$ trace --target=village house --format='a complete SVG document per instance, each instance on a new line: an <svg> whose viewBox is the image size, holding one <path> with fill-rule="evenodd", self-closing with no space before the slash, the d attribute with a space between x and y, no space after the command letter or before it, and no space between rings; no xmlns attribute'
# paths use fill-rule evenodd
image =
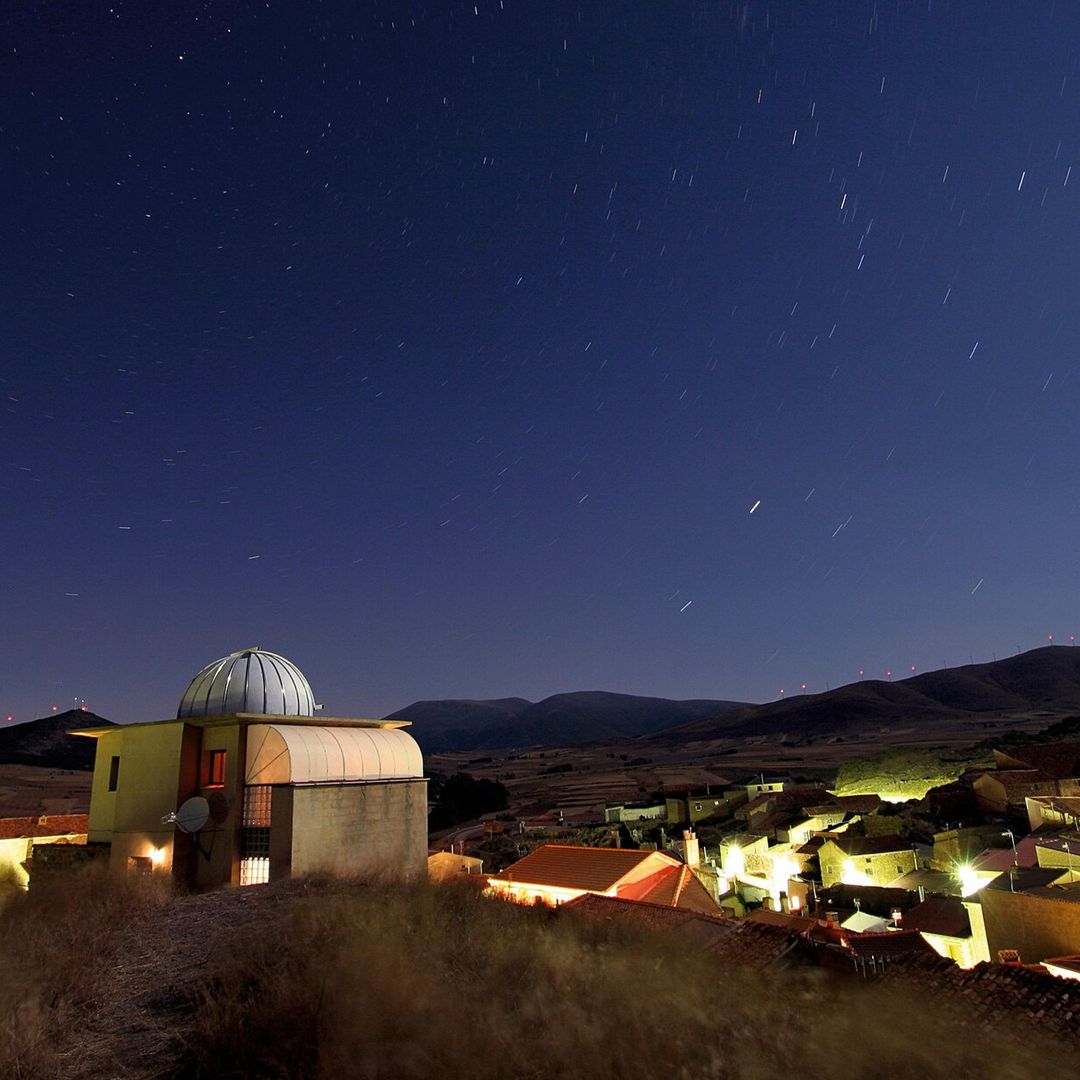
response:
<svg viewBox="0 0 1080 1080"><path fill-rule="evenodd" d="M975 898L980 910L983 928L973 925L975 932L985 933L987 954L993 959L1003 952L1014 951L1023 964L1041 963L1046 958L1070 955L1080 952L1080 881L1068 883L1068 872L1058 868L1018 867L1001 875L979 892Z"/></svg>
<svg viewBox="0 0 1080 1080"><path fill-rule="evenodd" d="M520 903L541 903L555 907L589 893L711 914L719 914L718 905L687 864L663 852L614 848L596 848L549 844L538 848L496 875L487 878L491 895Z"/></svg>
<svg viewBox="0 0 1080 1080"><path fill-rule="evenodd" d="M973 781L973 787L979 807L985 812L1001 814L1010 813L1019 814L1027 812L1027 799L1057 796L1073 797L1080 796L1080 742L1057 742L994 749L995 770L985 772Z"/></svg>
<svg viewBox="0 0 1080 1080"><path fill-rule="evenodd" d="M674 796L670 795L665 798L665 814L668 825L693 824L703 820L728 817L737 807L748 802L745 789L738 787L700 793L688 793L684 796Z"/></svg>
<svg viewBox="0 0 1080 1080"><path fill-rule="evenodd" d="M977 963L990 961L990 956L984 935L974 933L969 913L970 904L956 897L929 897L902 915L901 925L906 929L917 929L922 936L939 954L952 960L962 968L971 968Z"/></svg>
<svg viewBox="0 0 1080 1080"><path fill-rule="evenodd" d="M35 851L49 845L86 845L89 818L82 814L63 815L38 815L30 817L0 818L0 885L9 885L25 889L30 880L30 867Z"/></svg>
<svg viewBox="0 0 1080 1080"><path fill-rule="evenodd" d="M1080 831L1080 796L1027 796L1025 800L1029 826L1032 832L1043 829L1061 830L1066 828Z"/></svg>
<svg viewBox="0 0 1080 1080"><path fill-rule="evenodd" d="M665 804L642 805L634 805L615 804L605 807L604 816L605 823L611 824L665 821L667 817L667 808Z"/></svg>
<svg viewBox="0 0 1080 1080"><path fill-rule="evenodd" d="M1033 836L1035 846L1036 862L1039 867L1065 870L1069 873L1060 880L1067 882L1080 881L1080 834L1074 829L1068 829L1053 835Z"/></svg>
<svg viewBox="0 0 1080 1080"><path fill-rule="evenodd" d="M795 783L794 778L787 776L766 776L762 774L757 777L739 786L747 792L748 799L752 800L763 794L781 792Z"/></svg>
<svg viewBox="0 0 1080 1080"><path fill-rule="evenodd" d="M186 888L255 884L307 873L417 880L425 875L427 851L427 799L421 752L402 722L320 717L309 683L296 666L280 655L253 648L230 654L205 667L191 681L172 720L83 729L72 733L97 740L88 829L88 844L105 846L114 873L165 875Z"/></svg>
<svg viewBox="0 0 1080 1080"><path fill-rule="evenodd" d="M462 875L480 878L483 871L483 860L477 857L469 856L451 851L441 851L429 855L427 861L428 879L434 883L444 883L451 880L459 879Z"/></svg>
<svg viewBox="0 0 1080 1080"><path fill-rule="evenodd" d="M918 863L916 853L911 843L896 835L861 837L843 833L826 837L818 851L818 859L823 887L828 888L838 882L884 886L916 867Z"/></svg>

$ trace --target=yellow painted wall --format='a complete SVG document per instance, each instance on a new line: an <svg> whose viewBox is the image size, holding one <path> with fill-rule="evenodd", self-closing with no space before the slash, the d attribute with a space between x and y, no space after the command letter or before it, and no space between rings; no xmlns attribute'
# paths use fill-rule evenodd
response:
<svg viewBox="0 0 1080 1080"><path fill-rule="evenodd" d="M162 816L175 809L180 743L184 723L178 722L108 732L99 737L91 793L89 840L111 842L110 866L117 872L126 872L129 856L146 857L156 856L155 872L170 872L175 827L161 823ZM120 756L117 791L108 792L111 762L113 756Z"/></svg>
<svg viewBox="0 0 1080 1080"><path fill-rule="evenodd" d="M29 854L31 840L26 838L0 839L0 883L11 884L26 888L29 876L21 864L26 860Z"/></svg>
<svg viewBox="0 0 1080 1080"><path fill-rule="evenodd" d="M111 840L114 824L117 793L108 791L111 757L119 755L122 759L124 731L118 730L96 738L95 766L92 780L88 838L90 842L107 842Z"/></svg>

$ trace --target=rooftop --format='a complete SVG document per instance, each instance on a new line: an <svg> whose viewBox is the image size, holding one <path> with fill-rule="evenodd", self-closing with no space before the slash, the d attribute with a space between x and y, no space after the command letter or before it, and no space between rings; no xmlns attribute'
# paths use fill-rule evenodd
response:
<svg viewBox="0 0 1080 1080"><path fill-rule="evenodd" d="M870 837L854 836L846 833L829 837L831 841L845 854L851 856L865 856L898 852L908 852L914 850L911 842L897 835L874 836Z"/></svg>
<svg viewBox="0 0 1080 1080"><path fill-rule="evenodd" d="M57 836L82 835L88 832L88 814L71 814L69 815L41 815L29 817L20 817L0 818L0 840L7 839L34 838Z"/></svg>
<svg viewBox="0 0 1080 1080"><path fill-rule="evenodd" d="M1034 769L1051 778L1062 779L1080 777L1080 741L1062 741L1057 742L1004 747L994 753L1000 759L1005 758L1007 765L1015 762L1017 767Z"/></svg>
<svg viewBox="0 0 1080 1080"><path fill-rule="evenodd" d="M655 851L606 848L592 848L566 845L549 844L543 845L494 876L500 880L562 888L602 892L611 889L628 874L650 860L654 861L658 868L666 864L678 867L678 862L669 856Z"/></svg>
<svg viewBox="0 0 1080 1080"><path fill-rule="evenodd" d="M914 929L927 933L958 938L971 936L971 928L967 910L961 900L955 897L931 897L911 909L903 916L902 925L907 929Z"/></svg>

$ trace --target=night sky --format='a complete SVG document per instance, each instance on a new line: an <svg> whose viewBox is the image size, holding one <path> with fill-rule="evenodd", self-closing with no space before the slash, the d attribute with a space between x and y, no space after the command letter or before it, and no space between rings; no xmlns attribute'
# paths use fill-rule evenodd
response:
<svg viewBox="0 0 1080 1080"><path fill-rule="evenodd" d="M118 722L171 716L190 676L219 654L256 644L295 660L330 714L379 716L419 698L530 696L580 689L755 700L869 677L998 657L1079 632L1080 432L1080 5L1027 2L524 3L280 2L9 4L0 17L3 246L0 316L0 518L3 627L0 637L0 711L22 721L78 701Z"/></svg>

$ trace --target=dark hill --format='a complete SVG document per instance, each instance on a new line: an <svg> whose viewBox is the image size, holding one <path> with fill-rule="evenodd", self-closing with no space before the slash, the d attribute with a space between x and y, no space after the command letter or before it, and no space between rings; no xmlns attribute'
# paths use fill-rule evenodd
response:
<svg viewBox="0 0 1080 1080"><path fill-rule="evenodd" d="M473 748L476 739L481 738L484 731L508 725L533 704L522 697L486 700L455 699L418 701L392 714L385 719L407 719L414 725L412 733L419 738L425 751Z"/></svg>
<svg viewBox="0 0 1080 1080"><path fill-rule="evenodd" d="M35 720L0 728L0 763L28 765L55 768L88 770L93 768L96 740L68 735L69 730L82 727L111 726L111 722L91 712L73 709Z"/></svg>
<svg viewBox="0 0 1080 1080"><path fill-rule="evenodd" d="M478 701L456 700L418 702L392 714L388 719L407 719L414 723L413 733L424 751L501 749L537 745L568 745L613 738L641 736L704 717L712 717L741 703L712 700L677 701L596 691L555 695L535 704L519 698Z"/></svg>
<svg viewBox="0 0 1080 1080"><path fill-rule="evenodd" d="M721 736L741 736L767 733L808 734L840 734L860 726L886 726L949 720L980 713L1016 714L1039 710L1066 712L1080 710L1080 647L1049 646L998 661L930 672L895 682L871 680L850 684L822 694L798 696L770 703L732 710L708 719L692 722L651 737L661 742L683 742Z"/></svg>

